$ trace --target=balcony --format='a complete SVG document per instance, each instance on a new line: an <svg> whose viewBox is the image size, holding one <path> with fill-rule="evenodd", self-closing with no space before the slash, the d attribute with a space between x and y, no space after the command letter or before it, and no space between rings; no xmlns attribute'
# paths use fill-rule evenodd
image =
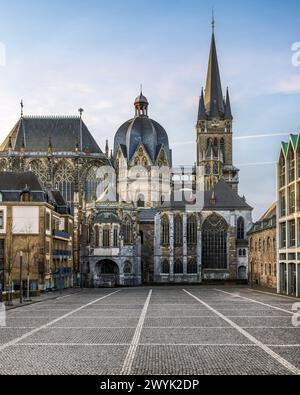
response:
<svg viewBox="0 0 300 395"><path fill-rule="evenodd" d="M69 233L64 231L59 230L55 230L54 228L53 233L53 235L54 237L66 240L70 240L70 236L71 237Z"/></svg>
<svg viewBox="0 0 300 395"><path fill-rule="evenodd" d="M67 259L71 257L72 256L72 252L71 251L63 250L53 250L53 258L56 259L60 259L62 257L63 259Z"/></svg>

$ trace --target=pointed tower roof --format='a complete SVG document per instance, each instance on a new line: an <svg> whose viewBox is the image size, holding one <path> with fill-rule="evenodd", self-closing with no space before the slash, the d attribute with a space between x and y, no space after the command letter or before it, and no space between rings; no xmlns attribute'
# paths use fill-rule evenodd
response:
<svg viewBox="0 0 300 395"><path fill-rule="evenodd" d="M206 112L204 98L204 96L203 87L202 90L199 103L198 117L198 121L202 121L206 119Z"/></svg>
<svg viewBox="0 0 300 395"><path fill-rule="evenodd" d="M229 93L229 89L227 88L226 100L225 111L225 119L227 119L232 120L233 118L231 108L230 98Z"/></svg>
<svg viewBox="0 0 300 395"><path fill-rule="evenodd" d="M224 103L221 82L217 53L216 46L214 30L214 21L213 23L213 29L211 46L209 59L207 79L206 85L205 98L205 105L207 114L213 117L216 117L224 115Z"/></svg>

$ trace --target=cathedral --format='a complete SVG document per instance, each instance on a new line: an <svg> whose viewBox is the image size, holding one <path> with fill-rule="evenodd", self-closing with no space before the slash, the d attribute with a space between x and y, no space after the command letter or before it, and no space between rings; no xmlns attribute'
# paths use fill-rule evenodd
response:
<svg viewBox="0 0 300 395"><path fill-rule="evenodd" d="M245 197L239 197L239 170L233 165L233 119L229 91L223 96L214 32L213 30L205 92L201 91L196 126L196 160L190 169L175 169L167 131L157 122L150 118L151 106L142 91L135 100L132 118L123 124L116 133L112 153L107 145L103 153L83 120L83 110L79 110L79 117L54 117L24 116L22 105L21 117L0 147L0 171L34 172L44 187L59 190L70 206L73 214L76 234L74 245L74 270L80 273L83 285L89 287L137 286L143 284L174 284L178 283L197 284L207 281L242 281L248 279L248 247L247 234L252 224L252 209L247 203Z"/></svg>

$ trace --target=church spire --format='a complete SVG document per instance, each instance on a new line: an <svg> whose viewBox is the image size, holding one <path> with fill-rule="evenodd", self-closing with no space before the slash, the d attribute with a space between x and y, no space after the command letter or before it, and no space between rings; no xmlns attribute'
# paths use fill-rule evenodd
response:
<svg viewBox="0 0 300 395"><path fill-rule="evenodd" d="M225 119L232 120L233 120L232 112L231 107L229 92L229 89L227 88L226 98L225 113Z"/></svg>
<svg viewBox="0 0 300 395"><path fill-rule="evenodd" d="M204 99L204 95L203 88L202 89L199 103L198 118L198 122L200 121L204 121L206 118L206 112Z"/></svg>
<svg viewBox="0 0 300 395"><path fill-rule="evenodd" d="M213 14L212 25L212 37L208 68L205 96L205 105L207 114L212 117L219 117L224 115L224 103L221 82L216 46L214 30L215 28L215 20Z"/></svg>

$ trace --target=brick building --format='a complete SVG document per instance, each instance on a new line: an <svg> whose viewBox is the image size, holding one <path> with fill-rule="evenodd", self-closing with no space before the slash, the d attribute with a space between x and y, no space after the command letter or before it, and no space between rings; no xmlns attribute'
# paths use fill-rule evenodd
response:
<svg viewBox="0 0 300 395"><path fill-rule="evenodd" d="M16 290L20 289L20 253L23 257L22 277L24 290L27 286L29 280L30 291L42 291L53 288L65 288L73 286L73 218L60 192L56 191L44 190L36 176L32 173L17 173L5 172L0 174L0 281L3 289L8 291L12 289Z"/></svg>
<svg viewBox="0 0 300 395"><path fill-rule="evenodd" d="M277 286L277 252L276 229L276 204L273 204L270 208L257 223L255 223L248 234L249 240L249 281L252 286L259 286L276 290ZM241 248L239 251L239 255L243 256L245 251Z"/></svg>

